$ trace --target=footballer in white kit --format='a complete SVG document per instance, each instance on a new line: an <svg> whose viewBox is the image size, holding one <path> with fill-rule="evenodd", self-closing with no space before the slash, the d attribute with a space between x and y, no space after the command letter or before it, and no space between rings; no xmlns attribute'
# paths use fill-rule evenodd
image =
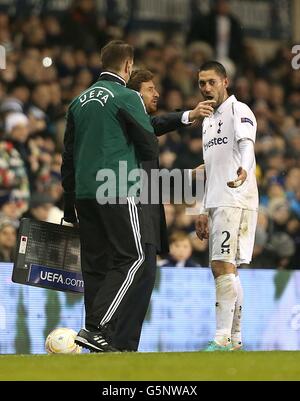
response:
<svg viewBox="0 0 300 401"><path fill-rule="evenodd" d="M202 128L203 152L206 176L205 192L202 211L196 222L196 231L200 239L209 238L210 262L216 285L216 332L215 337L206 350L211 351L219 350L223 351L236 350L242 348L241 327L241 321L243 297L242 287L237 271L237 267L242 264L249 264L252 257L257 220L258 200L258 193L255 172L256 167L254 151L254 146L257 126L255 116L247 105L237 100L234 95L229 96L227 92L228 80L226 71L220 63L212 61L204 64L199 70L199 85L201 92L205 99L214 101L212 116L204 118Z"/></svg>

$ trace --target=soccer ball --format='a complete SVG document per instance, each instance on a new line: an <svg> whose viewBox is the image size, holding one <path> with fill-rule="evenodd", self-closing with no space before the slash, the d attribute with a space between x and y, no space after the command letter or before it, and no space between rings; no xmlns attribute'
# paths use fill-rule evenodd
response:
<svg viewBox="0 0 300 401"><path fill-rule="evenodd" d="M55 353L60 353L64 354L71 353L81 353L81 347L75 344L75 338L77 334L74 330L67 328L57 328L49 333L46 339L45 346L46 351L48 354Z"/></svg>

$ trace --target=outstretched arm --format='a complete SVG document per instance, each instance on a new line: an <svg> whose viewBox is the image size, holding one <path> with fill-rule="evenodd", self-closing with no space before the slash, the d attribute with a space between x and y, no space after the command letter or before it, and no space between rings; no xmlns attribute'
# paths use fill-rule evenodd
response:
<svg viewBox="0 0 300 401"><path fill-rule="evenodd" d="M202 119L210 115L213 111L212 105L215 101L209 100L207 101L199 102L196 107L192 110L187 111L183 112L174 112L168 113L158 116L152 117L151 122L155 132L156 136L160 136L169 132L193 123L195 120Z"/></svg>

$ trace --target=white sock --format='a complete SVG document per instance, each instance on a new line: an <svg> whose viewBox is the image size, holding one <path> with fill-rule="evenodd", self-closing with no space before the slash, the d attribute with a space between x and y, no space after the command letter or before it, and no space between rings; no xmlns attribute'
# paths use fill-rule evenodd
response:
<svg viewBox="0 0 300 401"><path fill-rule="evenodd" d="M243 290L241 282L239 276L236 276L237 299L236 301L231 333L231 338L233 346L243 345L242 344L241 323L242 314L243 300Z"/></svg>
<svg viewBox="0 0 300 401"><path fill-rule="evenodd" d="M237 293L236 282L235 274L231 273L229 274L224 274L220 276L215 279L216 291L216 334L214 340L220 345L225 345L231 342L231 332L236 301L237 297Z"/></svg>

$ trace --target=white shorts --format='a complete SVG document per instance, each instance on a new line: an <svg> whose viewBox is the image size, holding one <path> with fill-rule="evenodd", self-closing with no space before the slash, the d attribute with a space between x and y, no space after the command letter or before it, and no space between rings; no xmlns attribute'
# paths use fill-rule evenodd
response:
<svg viewBox="0 0 300 401"><path fill-rule="evenodd" d="M209 241L210 261L217 260L231 263L238 267L241 264L248 264L251 262L254 244L257 220L257 211L243 209L230 207L219 207L215 208L209 209Z"/></svg>

